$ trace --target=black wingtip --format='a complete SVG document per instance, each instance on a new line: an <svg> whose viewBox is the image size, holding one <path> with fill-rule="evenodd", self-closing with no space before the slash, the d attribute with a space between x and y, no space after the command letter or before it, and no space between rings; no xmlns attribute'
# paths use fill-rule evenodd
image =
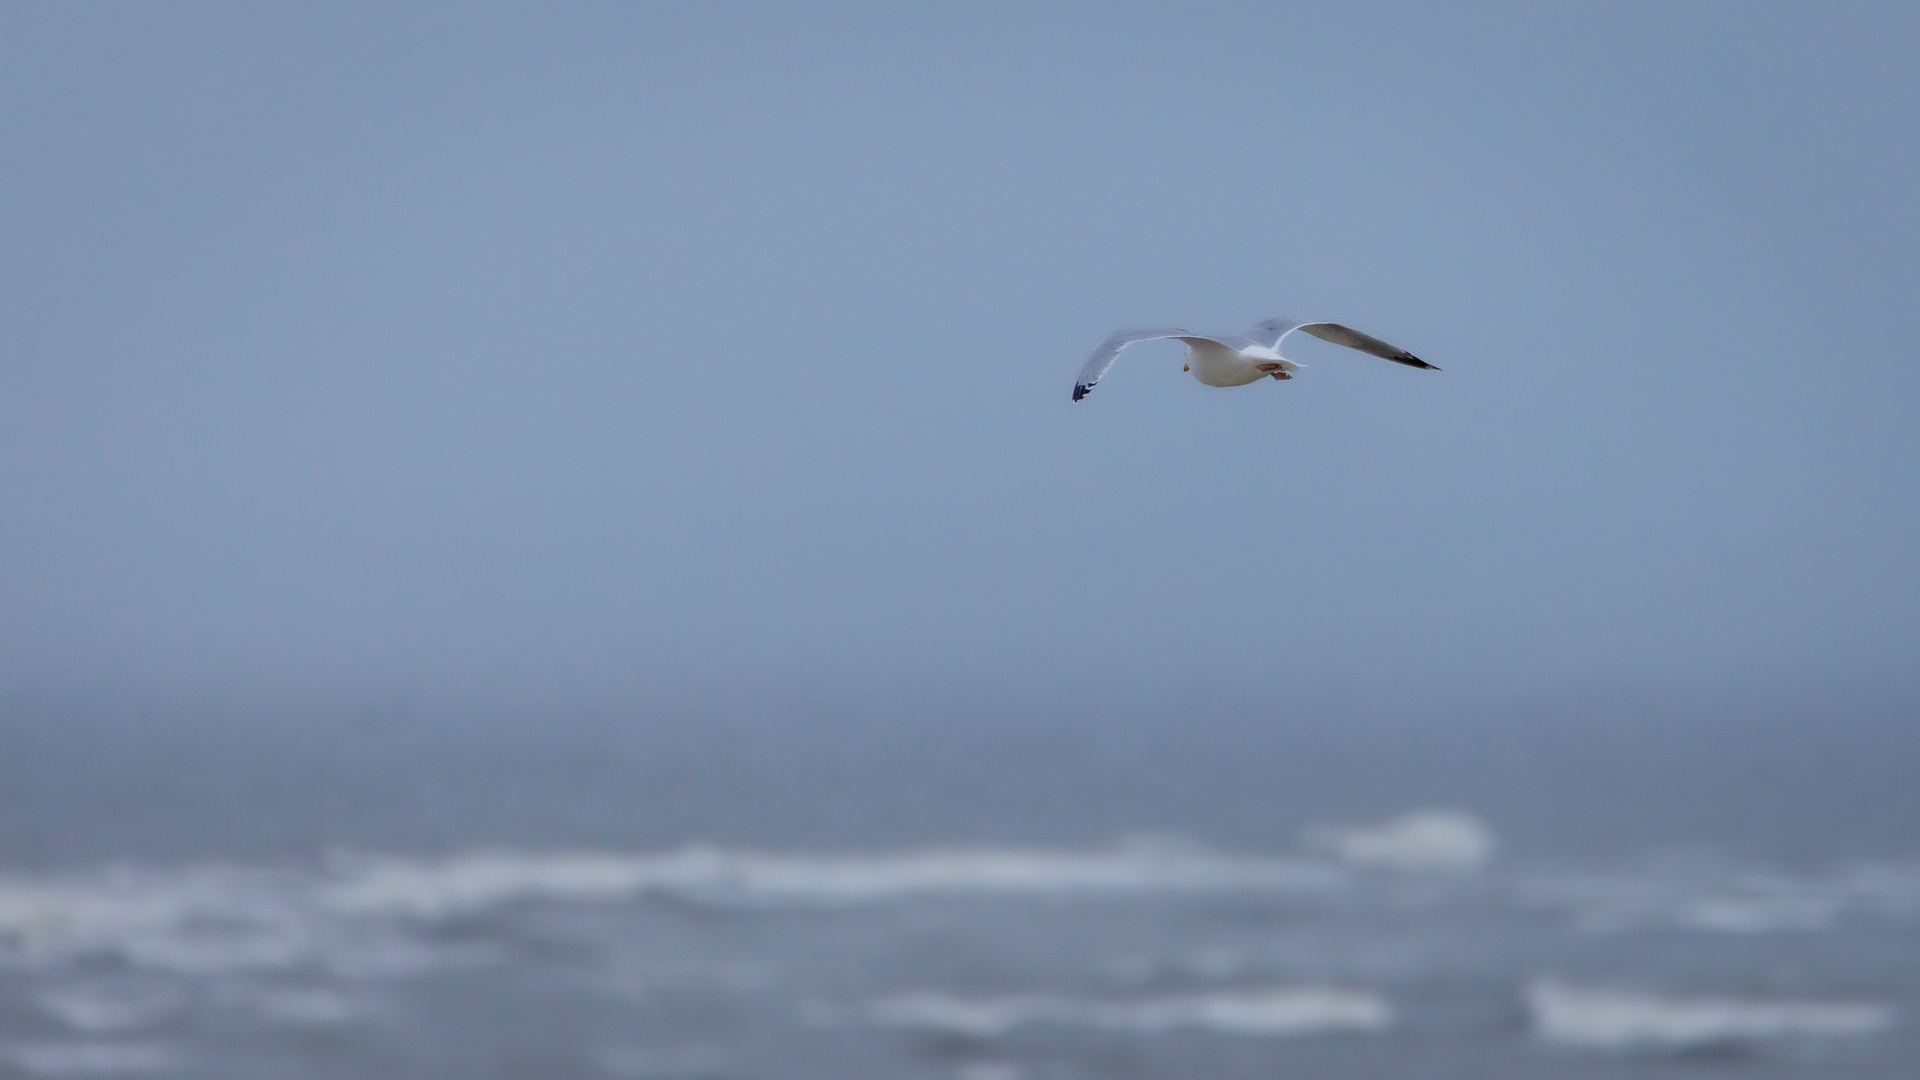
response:
<svg viewBox="0 0 1920 1080"><path fill-rule="evenodd" d="M1426 362L1411 354L1407 354L1403 357L1398 357L1399 362L1425 370L1438 371L1443 370L1435 365Z"/></svg>
<svg viewBox="0 0 1920 1080"><path fill-rule="evenodd" d="M1076 384L1073 391L1072 400L1077 402L1087 395L1092 386L1086 385Z"/></svg>

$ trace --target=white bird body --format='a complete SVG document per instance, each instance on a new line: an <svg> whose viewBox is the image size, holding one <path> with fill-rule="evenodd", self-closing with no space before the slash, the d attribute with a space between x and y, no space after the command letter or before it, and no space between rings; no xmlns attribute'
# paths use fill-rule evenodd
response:
<svg viewBox="0 0 1920 1080"><path fill-rule="evenodd" d="M1218 387L1244 386L1266 378L1287 380L1303 366L1284 357L1279 350L1280 340L1295 330L1302 330L1315 336L1408 366L1429 370L1441 370L1405 350L1336 323L1291 320L1276 318L1260 322L1243 334L1204 335L1173 328L1126 330L1113 333L1087 359L1074 386L1073 401L1080 401L1105 374L1121 351L1137 341L1164 339L1180 340L1188 346L1186 369L1202 384Z"/></svg>
<svg viewBox="0 0 1920 1080"><path fill-rule="evenodd" d="M1290 374L1301 369L1299 365L1282 357L1276 349L1254 345L1237 349L1210 338L1185 338L1188 347L1187 368L1196 380L1208 386L1227 387L1247 385L1280 373Z"/></svg>

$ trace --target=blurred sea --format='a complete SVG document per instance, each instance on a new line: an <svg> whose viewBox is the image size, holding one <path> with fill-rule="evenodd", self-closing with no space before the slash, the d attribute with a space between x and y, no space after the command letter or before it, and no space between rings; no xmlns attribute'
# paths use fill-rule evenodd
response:
<svg viewBox="0 0 1920 1080"><path fill-rule="evenodd" d="M389 704L258 707L10 699L0 720L0 1075L234 1078L939 1078L949 1080L1200 1077L1912 1077L1920 1052L1920 737L1905 707L1875 701L1659 704L1651 698L1449 705L1334 695L1279 704L1180 696L1071 707L958 697L833 705L805 700L485 712Z"/></svg>

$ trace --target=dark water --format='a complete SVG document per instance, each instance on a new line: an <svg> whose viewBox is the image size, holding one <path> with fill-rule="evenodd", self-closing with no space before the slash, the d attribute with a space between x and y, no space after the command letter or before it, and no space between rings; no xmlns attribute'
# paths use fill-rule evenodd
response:
<svg viewBox="0 0 1920 1080"><path fill-rule="evenodd" d="M1309 1075L1381 1077L1908 1077L1920 1045L1920 738L1900 700L1666 701L1654 696L1447 704L1349 694L1253 703L1188 694L1095 704L921 695L849 705L820 698L548 711L299 702L212 707L153 700L10 700L0 733L0 1072L24 1076L284 1077L936 1077L960 1080Z"/></svg>

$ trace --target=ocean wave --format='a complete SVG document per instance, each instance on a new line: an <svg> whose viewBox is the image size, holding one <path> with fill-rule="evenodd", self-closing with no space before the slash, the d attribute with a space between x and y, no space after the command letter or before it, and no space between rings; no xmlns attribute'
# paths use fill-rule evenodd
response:
<svg viewBox="0 0 1920 1080"><path fill-rule="evenodd" d="M402 928L367 920L343 920L316 902L325 880L310 873L252 871L227 867L190 867L170 871L118 869L40 879L0 879L0 965L29 968L57 968L88 958L118 961L134 969L180 975L201 975L310 968L346 978L396 977L472 960L473 949L426 944ZM81 1017L88 1007L70 1002L66 1015ZM96 1011L103 1018L112 1010L103 1004Z"/></svg>
<svg viewBox="0 0 1920 1080"><path fill-rule="evenodd" d="M0 880L0 961L24 966L60 962L82 955L114 956L140 967L195 973L288 965L309 954L312 926L287 895L291 883L282 876L221 867L134 871L118 868L95 874L36 880Z"/></svg>
<svg viewBox="0 0 1920 1080"><path fill-rule="evenodd" d="M1539 876L1520 881L1516 890L1523 906L1564 911L1579 929L1595 932L1665 929L1740 934L1826 931L1849 919L1910 920L1920 913L1920 866L1888 864L1855 867L1832 875L1792 875L1768 870L1722 866L1705 862L1625 873Z"/></svg>
<svg viewBox="0 0 1920 1080"><path fill-rule="evenodd" d="M1340 868L1296 859L1215 853L1191 844L1128 843L1093 851L986 848L941 848L868 856L787 855L694 846L656 853L482 851L437 858L342 856L302 869L263 870L242 867L114 868L88 873L0 877L0 965L54 968L88 956L117 960L136 969L186 975L311 970L349 979L380 979L493 961L484 946L433 941L407 928L406 920L445 918L522 902L616 903L658 894L718 905L772 906L871 903L921 896L1014 896L1204 892L1300 893L1337 889L1346 879Z"/></svg>
<svg viewBox="0 0 1920 1080"><path fill-rule="evenodd" d="M1302 835L1303 846L1354 866L1382 868L1406 872L1455 872L1477 870L1490 862L1496 846L1493 832L1475 816L1461 811L1431 809L1416 811L1370 827L1321 827L1309 830Z"/></svg>
<svg viewBox="0 0 1920 1080"><path fill-rule="evenodd" d="M653 893L744 903L864 903L921 895L1184 892L1188 891L1311 891L1337 887L1344 879L1336 868L1300 860L1218 854L1185 845L1137 845L1087 852L991 848L936 849L880 856L795 856L699 847L652 854L482 852L435 860L379 858L347 863L322 892L323 901L335 910L434 917L528 899L615 900Z"/></svg>
<svg viewBox="0 0 1920 1080"><path fill-rule="evenodd" d="M1394 1017L1390 1005L1380 996L1363 991L1320 987L1285 987L1117 1001L1038 995L968 998L936 993L908 994L872 1002L858 1013L864 1021L879 1026L921 1029L978 1038L995 1038L1027 1026L1073 1026L1146 1034L1188 1029L1243 1036L1275 1037L1344 1032L1375 1034L1388 1030Z"/></svg>
<svg viewBox="0 0 1920 1080"><path fill-rule="evenodd" d="M1549 979L1530 984L1524 995L1536 1036L1548 1042L1589 1049L1675 1051L1786 1038L1855 1037L1879 1033L1894 1026L1895 1009L1886 1004L1791 1001L1756 1001L1711 997L1673 998L1641 993L1574 988Z"/></svg>
<svg viewBox="0 0 1920 1080"><path fill-rule="evenodd" d="M87 958L119 962L137 970L185 976L269 971L364 982L499 962L507 945L424 933L416 924L524 903L625 903L659 895L704 905L775 908L880 903L931 897L1100 897L1236 893L1364 905L1399 888L1394 882L1305 858L1226 853L1162 840L1091 849L936 848L867 855L790 854L694 846L655 852L479 851L436 857L356 855L278 869L224 865L130 868L36 875L0 875L0 966L58 969ZM1905 924L1920 914L1920 867L1904 864L1863 865L1831 876L1795 875L1699 863L1608 874L1534 874L1427 878L1421 903L1483 903L1488 895L1510 896L1520 907L1559 913L1584 930L1680 929L1732 934L1821 931L1866 918ZM1180 967L1190 977L1221 978L1236 972L1238 962L1221 954Z"/></svg>

